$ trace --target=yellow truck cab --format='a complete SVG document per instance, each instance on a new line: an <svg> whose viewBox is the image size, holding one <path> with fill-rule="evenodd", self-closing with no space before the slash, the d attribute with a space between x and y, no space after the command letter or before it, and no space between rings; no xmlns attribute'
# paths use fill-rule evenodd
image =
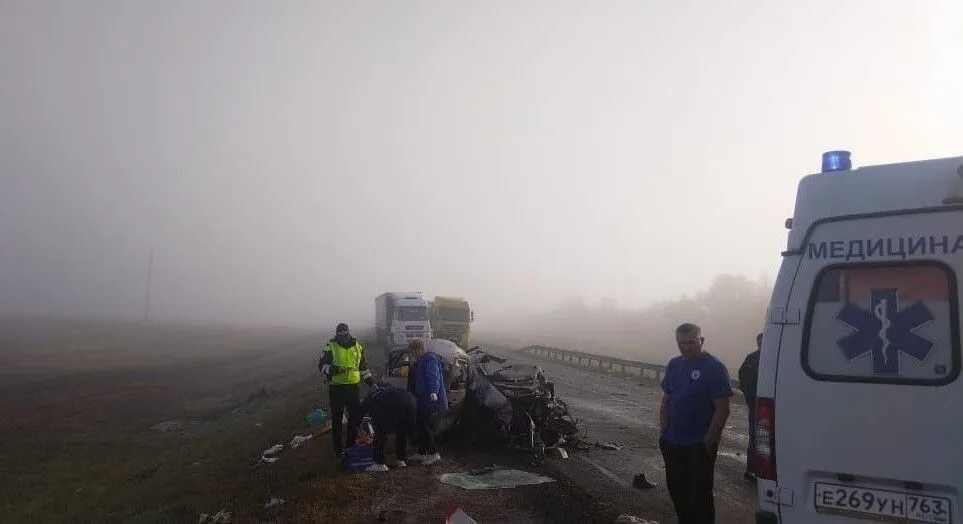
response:
<svg viewBox="0 0 963 524"><path fill-rule="evenodd" d="M430 304L430 311L431 323L434 335L438 338L452 341L462 347L469 347L471 336L471 324L474 319L474 313L468 301L460 297L452 297L436 296Z"/></svg>
<svg viewBox="0 0 963 524"><path fill-rule="evenodd" d="M959 279L963 271L963 156L853 169L847 151L824 153L822 172L804 177L798 185L794 216L787 221L788 242L774 288L764 330L755 413L755 432L759 503L756 523L809 524L877 521L939 524L962 523L960 493L963 488L963 382L961 372Z"/></svg>

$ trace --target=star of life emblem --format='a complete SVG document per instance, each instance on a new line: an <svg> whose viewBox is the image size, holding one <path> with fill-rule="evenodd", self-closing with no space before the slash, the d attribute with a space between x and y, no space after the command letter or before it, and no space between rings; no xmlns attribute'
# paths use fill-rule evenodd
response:
<svg viewBox="0 0 963 524"><path fill-rule="evenodd" d="M870 294L870 307L869 311L851 303L846 303L837 316L837 320L854 329L855 332L838 340L838 346L850 362L867 354L871 354L873 375L900 376L900 354L906 355L921 362L925 361L934 345L932 341L918 335L914 331L932 322L934 317L930 310L920 300L905 309L900 309L898 289L893 288L886 289L871 289Z"/></svg>

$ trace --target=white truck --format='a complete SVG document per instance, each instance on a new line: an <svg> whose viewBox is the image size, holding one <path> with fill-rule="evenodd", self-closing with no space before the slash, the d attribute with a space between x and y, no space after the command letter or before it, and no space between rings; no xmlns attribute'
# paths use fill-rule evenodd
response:
<svg viewBox="0 0 963 524"><path fill-rule="evenodd" d="M852 169L848 151L833 151L823 155L823 172L804 177L799 183L793 217L787 221L788 243L775 284L764 329L755 410L755 454L758 483L757 524L810 524L879 521L907 523L950 524L963 522L963 387L960 336L960 277L963 273L963 156Z"/></svg>
<svg viewBox="0 0 963 524"><path fill-rule="evenodd" d="M392 346L406 344L411 340L417 338L422 339L427 344L432 337L432 333L429 319L429 303L423 292L389 292L378 296L375 300L376 310L376 328L378 342L388 348Z"/></svg>

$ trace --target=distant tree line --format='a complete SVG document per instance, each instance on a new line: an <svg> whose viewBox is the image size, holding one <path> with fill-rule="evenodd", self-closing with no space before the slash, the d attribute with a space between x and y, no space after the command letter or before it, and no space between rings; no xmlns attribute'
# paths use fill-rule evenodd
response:
<svg viewBox="0 0 963 524"><path fill-rule="evenodd" d="M552 311L535 316L522 328L531 342L612 355L629 359L660 363L677 354L673 329L682 322L694 322L703 327L706 340L706 350L716 355L733 371L740 365L745 355L755 347L755 335L762 329L772 289L771 283L766 276L753 280L741 275L721 275L715 278L708 289L693 296L683 296L677 299L655 303L640 310L622 309L612 299L604 299L594 306L579 298L573 298L565 301Z"/></svg>

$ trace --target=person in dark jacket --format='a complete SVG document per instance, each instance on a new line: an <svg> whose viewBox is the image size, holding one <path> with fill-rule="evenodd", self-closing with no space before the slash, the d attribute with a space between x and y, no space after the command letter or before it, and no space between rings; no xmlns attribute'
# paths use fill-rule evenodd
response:
<svg viewBox="0 0 963 524"><path fill-rule="evenodd" d="M424 343L420 340L414 340L410 345L413 357L417 359L414 365L413 380L409 380L409 386L413 389L417 401L418 435L418 454L412 456L412 460L417 460L426 465L433 464L441 459L435 442L436 424L436 414L448 410L448 402L447 393L444 383L443 363L440 356L425 350Z"/></svg>
<svg viewBox="0 0 963 524"><path fill-rule="evenodd" d="M417 403L413 395L405 389L385 386L376 388L372 390L361 405L361 413L370 415L374 431L374 463L365 470L373 472L383 472L388 471L388 466L395 468L406 468L408 437L415 431L416 425ZM385 450L387 443L387 436L392 433L395 437L395 459L390 462L386 461Z"/></svg>
<svg viewBox="0 0 963 524"><path fill-rule="evenodd" d="M749 482L756 482L755 459L755 403L757 395L758 368L763 334L759 333L756 338L757 349L747 355L739 369L738 374L739 385L744 395L748 409L749 441L747 448L747 467L743 477Z"/></svg>
<svg viewBox="0 0 963 524"><path fill-rule="evenodd" d="M360 407L360 382L365 381L369 387L374 386L374 381L371 373L368 369L364 357L362 344L350 334L347 324L337 324L335 337L328 341L324 347L318 366L321 373L325 375L329 382L329 397L332 426L332 442L335 455L342 455L344 451L342 444L342 419L346 410L348 415L348 426L346 432L347 447L354 446L357 438L358 428L361 422Z"/></svg>

